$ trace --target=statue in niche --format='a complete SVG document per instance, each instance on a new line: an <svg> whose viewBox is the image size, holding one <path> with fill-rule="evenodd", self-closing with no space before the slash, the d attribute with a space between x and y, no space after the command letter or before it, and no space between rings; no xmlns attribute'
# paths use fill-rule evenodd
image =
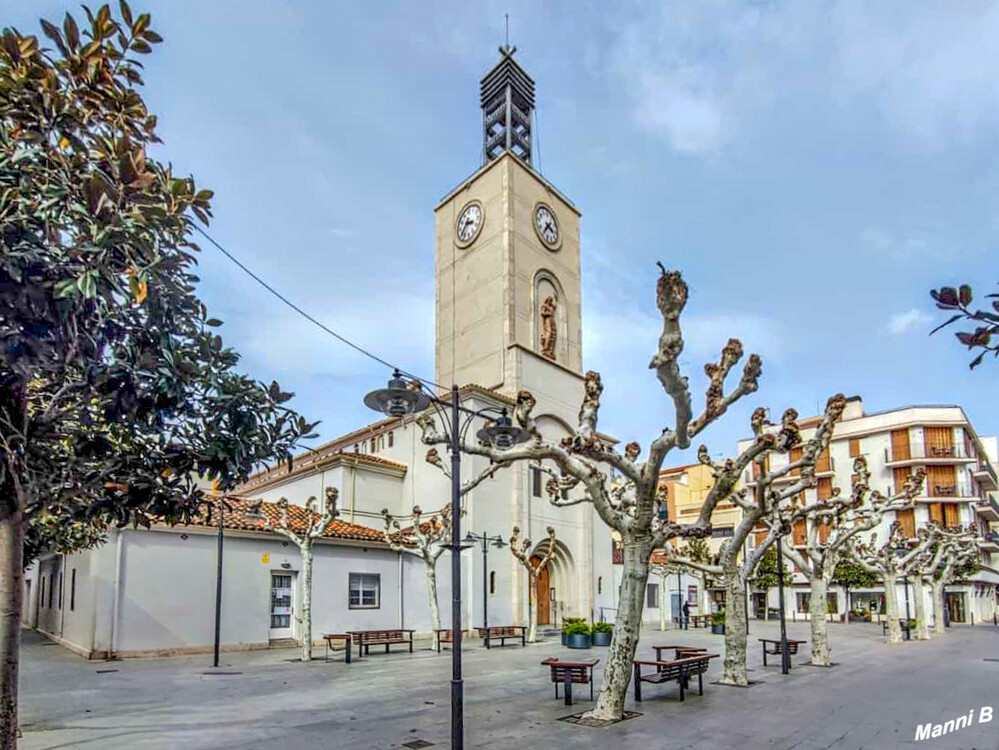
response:
<svg viewBox="0 0 999 750"><path fill-rule="evenodd" d="M557 334L557 330L555 318L557 303L555 296L551 295L546 297L541 306L540 313L541 320L540 339L541 354L546 357L552 360L556 359L555 351Z"/></svg>

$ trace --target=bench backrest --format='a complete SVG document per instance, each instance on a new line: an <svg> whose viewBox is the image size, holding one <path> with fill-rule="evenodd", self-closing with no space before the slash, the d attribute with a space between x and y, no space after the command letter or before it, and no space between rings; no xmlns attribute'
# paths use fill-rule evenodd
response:
<svg viewBox="0 0 999 750"><path fill-rule="evenodd" d="M358 643L362 643L366 641L376 641L402 639L406 639L403 630L382 630L378 631L359 631L354 634Z"/></svg>
<svg viewBox="0 0 999 750"><path fill-rule="evenodd" d="M707 655L693 656L667 662L658 662L655 677L656 681L678 679L683 675L695 675L707 671L711 656Z"/></svg>
<svg viewBox="0 0 999 750"><path fill-rule="evenodd" d="M589 682L589 669L582 667L566 667L555 665L551 665L551 678L553 682L564 683L566 678L566 672L569 672L569 678L571 682L585 684Z"/></svg>

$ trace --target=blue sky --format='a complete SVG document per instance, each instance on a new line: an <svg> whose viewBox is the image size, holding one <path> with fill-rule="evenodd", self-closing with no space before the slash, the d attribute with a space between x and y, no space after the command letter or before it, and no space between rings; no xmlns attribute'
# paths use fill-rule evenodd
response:
<svg viewBox="0 0 999 750"><path fill-rule="evenodd" d="M690 285L684 360L699 403L704 381L700 368L734 334L765 359L760 391L705 434L712 453L732 452L756 404L810 414L835 391L861 395L869 411L917 403L963 404L981 434L999 434L995 395L999 364L967 371L968 355L949 334L926 335L940 317L926 294L931 287L970 280L983 295L998 279L999 5L985 2L734 2L661 3L535 2L363 3L170 0L140 4L166 40L147 61L146 96L165 143L158 156L217 192L212 236L325 323L412 371L433 376L433 205L478 166L480 157L479 79L495 62L507 11L518 59L537 81L541 171L583 211L584 366L602 372L605 388L600 427L624 440L650 441L671 419L669 404L647 366L659 334L653 295L657 260L682 270ZM206 245L201 268L203 296L250 373L297 392L296 405L330 438L370 420L361 396L385 380L386 372L309 326ZM36 32L39 15L55 20L71 5L51 0L0 0L3 24Z"/></svg>

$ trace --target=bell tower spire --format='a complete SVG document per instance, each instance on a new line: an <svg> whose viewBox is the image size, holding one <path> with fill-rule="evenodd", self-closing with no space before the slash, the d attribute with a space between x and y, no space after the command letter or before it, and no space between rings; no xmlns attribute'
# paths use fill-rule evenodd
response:
<svg viewBox="0 0 999 750"><path fill-rule="evenodd" d="M480 99L483 116L483 165L507 151L509 151L530 165L532 161L532 123L535 100L535 85L533 80L513 58L517 47L509 45L508 30L506 43L499 47L500 61L481 80Z"/></svg>

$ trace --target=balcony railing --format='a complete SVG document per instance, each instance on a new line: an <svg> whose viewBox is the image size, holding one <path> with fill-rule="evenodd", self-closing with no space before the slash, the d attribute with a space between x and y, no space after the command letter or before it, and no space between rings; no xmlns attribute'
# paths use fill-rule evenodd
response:
<svg viewBox="0 0 999 750"><path fill-rule="evenodd" d="M992 520L999 520L999 503L990 497L986 497L976 502L976 506L981 514Z"/></svg>
<svg viewBox="0 0 999 750"><path fill-rule="evenodd" d="M967 446L959 444L948 446L927 445L920 442L913 442L906 446L895 447L891 446L885 450L885 459L887 463L915 460L937 460L958 459L965 460L973 458Z"/></svg>
<svg viewBox="0 0 999 750"><path fill-rule="evenodd" d="M998 477L995 469L986 461L982 460L977 464L973 470L976 473L983 473L989 476L994 484L999 484L999 477Z"/></svg>
<svg viewBox="0 0 999 750"><path fill-rule="evenodd" d="M963 480L946 484L933 483L927 476L918 497L927 497L945 499L961 499L966 500L972 498L980 499L979 493L973 488L971 483ZM902 484L894 486L894 495L903 492Z"/></svg>

